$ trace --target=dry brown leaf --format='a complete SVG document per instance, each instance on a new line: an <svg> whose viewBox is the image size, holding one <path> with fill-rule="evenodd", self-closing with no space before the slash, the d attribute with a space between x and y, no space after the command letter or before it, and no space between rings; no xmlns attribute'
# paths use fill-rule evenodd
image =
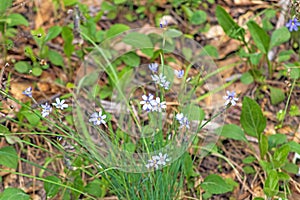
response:
<svg viewBox="0 0 300 200"><path fill-rule="evenodd" d="M41 26L46 22L50 22L52 18L54 7L54 6L51 0L42 0L44 1L39 0L35 0L34 2L36 6L37 10L37 12L35 20L35 28L39 28Z"/></svg>

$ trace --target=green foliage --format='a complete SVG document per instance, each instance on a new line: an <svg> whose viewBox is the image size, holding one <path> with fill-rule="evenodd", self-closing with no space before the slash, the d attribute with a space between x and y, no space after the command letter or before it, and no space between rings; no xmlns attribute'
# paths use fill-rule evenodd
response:
<svg viewBox="0 0 300 200"><path fill-rule="evenodd" d="M14 0L2 0L0 6L0 15L1 15L6 11L7 11L8 8L12 6L12 1Z"/></svg>
<svg viewBox="0 0 300 200"><path fill-rule="evenodd" d="M28 62L22 61L17 62L14 66L15 70L20 73L28 73L31 68L32 68L30 64Z"/></svg>
<svg viewBox="0 0 300 200"><path fill-rule="evenodd" d="M123 42L139 49L141 49L142 52L151 57L153 56L153 45L151 39L146 35L141 33L133 32L128 34L123 38Z"/></svg>
<svg viewBox="0 0 300 200"><path fill-rule="evenodd" d="M7 147L2 147L0 150L0 164L13 169L16 169L18 164L18 156L16 150L11 146L5 146Z"/></svg>
<svg viewBox="0 0 300 200"><path fill-rule="evenodd" d="M245 30L241 27L235 22L234 22L232 18L225 10L225 9L218 5L217 4L216 11L216 15L218 22L221 26L226 34L230 37L234 39L236 39L242 41L244 40Z"/></svg>
<svg viewBox="0 0 300 200"><path fill-rule="evenodd" d="M271 197L275 196L278 192L279 188L279 183L278 185L279 180L277 172L275 170L271 170L268 174L268 177L265 182L264 186L264 190L265 194L269 197Z"/></svg>
<svg viewBox="0 0 300 200"><path fill-rule="evenodd" d="M23 16L20 14L14 13L7 16L7 22L9 26L14 26L23 25L27 26L29 25L27 19Z"/></svg>
<svg viewBox="0 0 300 200"><path fill-rule="evenodd" d="M245 84L249 84L253 83L254 79L250 72L246 72L242 74L241 78L241 82Z"/></svg>
<svg viewBox="0 0 300 200"><path fill-rule="evenodd" d="M48 176L44 179L49 180L44 182L44 188L46 192L47 198L51 198L55 197L58 192L59 192L61 181L58 177L54 176Z"/></svg>
<svg viewBox="0 0 300 200"><path fill-rule="evenodd" d="M205 12L201 10L198 11L194 12L193 11L192 17L191 15L190 22L193 24L198 25L202 24L207 20L207 16L206 12Z"/></svg>
<svg viewBox="0 0 300 200"><path fill-rule="evenodd" d="M249 21L247 24L248 28L253 39L257 47L262 53L267 54L268 50L269 52L270 44L270 37L266 32L266 31L261 28L258 24L253 21ZM273 43L275 43L274 41Z"/></svg>
<svg viewBox="0 0 300 200"><path fill-rule="evenodd" d="M229 192L233 190L234 188L233 186L226 183L224 179L223 180L220 176L213 174L209 175L208 175L201 184L201 187L207 192L211 194L221 194Z"/></svg>
<svg viewBox="0 0 300 200"><path fill-rule="evenodd" d="M276 46L278 46L289 40L291 35L287 28L285 27L281 27L283 28L276 29L272 34L270 42L270 49Z"/></svg>
<svg viewBox="0 0 300 200"><path fill-rule="evenodd" d="M236 140L247 141L244 131L238 126L234 124L227 124L229 125L225 125L222 127L218 128L216 132L220 132L220 136L222 136L226 138L234 139Z"/></svg>
<svg viewBox="0 0 300 200"><path fill-rule="evenodd" d="M240 121L246 133L253 137L260 138L261 133L263 132L266 126L266 117L264 117L259 105L253 100L248 97L244 97L243 101L242 110Z"/></svg>
<svg viewBox="0 0 300 200"><path fill-rule="evenodd" d="M273 105L279 104L280 102L284 101L285 97L285 95L282 91L281 89L272 87L268 87L270 88L270 92L271 102Z"/></svg>
<svg viewBox="0 0 300 200"><path fill-rule="evenodd" d="M19 199L17 200L29 200L30 198L31 197L22 190L17 188L7 188L1 193L0 194L0 200Z"/></svg>

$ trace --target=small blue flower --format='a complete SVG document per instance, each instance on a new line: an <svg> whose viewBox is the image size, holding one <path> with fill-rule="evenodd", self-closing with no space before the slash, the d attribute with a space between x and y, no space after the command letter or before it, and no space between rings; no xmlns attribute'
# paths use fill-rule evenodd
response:
<svg viewBox="0 0 300 200"><path fill-rule="evenodd" d="M52 103L52 105L59 109L63 110L64 108L68 108L68 104L65 104L65 100L61 100L58 98L56 98L56 103Z"/></svg>
<svg viewBox="0 0 300 200"><path fill-rule="evenodd" d="M161 82L165 82L166 80L166 76L165 76L162 74L159 75L159 76L155 74L156 75L151 75L152 79L156 84L160 84Z"/></svg>
<svg viewBox="0 0 300 200"><path fill-rule="evenodd" d="M230 102L232 106L235 106L236 105L236 101L238 101L238 98L234 97L236 96L236 92L234 91L230 92L230 91L225 92L227 93L227 96L222 97L225 99L223 100L226 100L225 104L226 106L230 104Z"/></svg>
<svg viewBox="0 0 300 200"><path fill-rule="evenodd" d="M164 81L160 83L160 86L164 88L166 90L168 90L170 86L170 82L168 81Z"/></svg>
<svg viewBox="0 0 300 200"><path fill-rule="evenodd" d="M156 97L155 102L156 100L156 105L154 106L152 110L154 111L161 112L162 112L162 109L166 109L166 102L165 101L161 102L160 97Z"/></svg>
<svg viewBox="0 0 300 200"><path fill-rule="evenodd" d="M169 89L170 82L166 80L166 76L165 76L162 74L159 75L159 76L155 74L156 75L151 75L152 79L154 82L162 87L167 90Z"/></svg>
<svg viewBox="0 0 300 200"><path fill-rule="evenodd" d="M180 127L180 129L186 127L188 129L190 128L189 123L190 123L187 117L183 115L185 114L181 113L178 113L180 114L176 114L176 118L178 121L180 125L179 129Z"/></svg>
<svg viewBox="0 0 300 200"><path fill-rule="evenodd" d="M32 87L29 87L23 91L22 94L23 94L31 98L32 98Z"/></svg>
<svg viewBox="0 0 300 200"><path fill-rule="evenodd" d="M174 70L174 72L177 78L179 78L179 79L183 77L184 75L184 70Z"/></svg>
<svg viewBox="0 0 300 200"><path fill-rule="evenodd" d="M168 21L167 16L163 16L160 21L160 28L163 28L168 26Z"/></svg>
<svg viewBox="0 0 300 200"><path fill-rule="evenodd" d="M150 92L148 96L144 95L142 97L143 101L140 101L140 104L143 105L142 109L146 111L152 111L153 107L156 106L156 101L153 99L154 97Z"/></svg>
<svg viewBox="0 0 300 200"><path fill-rule="evenodd" d="M149 69L153 72L154 72L154 73L158 71L158 64L156 63L152 63L148 65Z"/></svg>
<svg viewBox="0 0 300 200"><path fill-rule="evenodd" d="M89 122L93 123L93 125L99 125L107 123L103 120L106 119L106 115L104 115L106 114L102 115L102 111L98 111L100 112L94 112L90 117Z"/></svg>
<svg viewBox="0 0 300 200"><path fill-rule="evenodd" d="M296 19L298 18L293 18L295 19L290 19L286 25L286 26L289 30L290 32L294 31L298 31L298 27L300 26L300 22Z"/></svg>
<svg viewBox="0 0 300 200"><path fill-rule="evenodd" d="M43 104L45 105L41 105L41 106L43 109L41 113L42 115L42 117L46 117L51 113L52 109L52 107L47 103Z"/></svg>

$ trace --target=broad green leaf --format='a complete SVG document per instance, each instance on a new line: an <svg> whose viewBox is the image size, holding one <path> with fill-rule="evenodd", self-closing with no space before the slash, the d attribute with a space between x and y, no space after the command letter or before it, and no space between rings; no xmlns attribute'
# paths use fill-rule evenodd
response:
<svg viewBox="0 0 300 200"><path fill-rule="evenodd" d="M13 169L16 169L18 164L18 156L16 150L11 146L7 146L0 149L0 164Z"/></svg>
<svg viewBox="0 0 300 200"><path fill-rule="evenodd" d="M275 170L271 170L268 174L267 179L265 181L264 190L265 194L269 197L272 197L276 195L279 191L279 186L278 182L279 180L277 172Z"/></svg>
<svg viewBox="0 0 300 200"><path fill-rule="evenodd" d="M206 47L205 45L203 49L205 52L204 56L205 55L206 55L216 58L220 57L219 56L219 54L217 48L211 45L206 45ZM202 52L201 53L202 55Z"/></svg>
<svg viewBox="0 0 300 200"><path fill-rule="evenodd" d="M299 168L297 164L291 163L285 163L285 165L280 168L289 173L297 174L299 170Z"/></svg>
<svg viewBox="0 0 300 200"><path fill-rule="evenodd" d="M193 168L193 161L190 155L191 154L185 153L183 157L184 162L183 165L183 171L187 179L191 178L189 177L194 177L200 175L196 173Z"/></svg>
<svg viewBox="0 0 300 200"><path fill-rule="evenodd" d="M212 175L209 175L205 178L203 183L201 183L201 188L208 192L212 194L221 194L229 192L233 190L233 187L230 185L226 184L226 182L219 176L214 174L210 174Z"/></svg>
<svg viewBox="0 0 300 200"><path fill-rule="evenodd" d="M245 164L251 164L252 163L257 159L253 156L248 156L241 161Z"/></svg>
<svg viewBox="0 0 300 200"><path fill-rule="evenodd" d="M85 187L83 191L87 193L96 197L102 197L104 195L102 189L101 190L102 184L102 182L98 179L97 179L93 180L94 181L88 183Z"/></svg>
<svg viewBox="0 0 300 200"><path fill-rule="evenodd" d="M256 172L256 171L252 166L248 165L247 165L243 167L243 171L247 174L255 174Z"/></svg>
<svg viewBox="0 0 300 200"><path fill-rule="evenodd" d="M6 10L12 6L12 0L1 0L0 7L0 15L6 11Z"/></svg>
<svg viewBox="0 0 300 200"><path fill-rule="evenodd" d="M47 35L46 35L44 40L46 41L44 42L47 42L55 38L61 33L62 29L60 26L55 26L51 27L48 31Z"/></svg>
<svg viewBox="0 0 300 200"><path fill-rule="evenodd" d="M30 46L26 46L24 50L26 56L30 58L32 61L33 62L35 63L37 59L34 53L32 48Z"/></svg>
<svg viewBox="0 0 300 200"><path fill-rule="evenodd" d="M168 29L165 33L165 37L172 38L180 37L182 34L182 32L175 29Z"/></svg>
<svg viewBox="0 0 300 200"><path fill-rule="evenodd" d="M139 56L135 53L133 52L129 52L127 53L123 55L122 54L122 59L126 65L127 64L129 66L134 67L138 67L140 65L140 61L141 61Z"/></svg>
<svg viewBox="0 0 300 200"><path fill-rule="evenodd" d="M58 184L62 183L61 182L61 181L58 177L54 176L49 176L44 179L51 181L49 182L45 181L44 184L44 188L46 192L46 194L48 198L52 198L58 193L60 186ZM55 183L59 183L57 184L53 184ZM54 182L54 183L50 183L53 182Z"/></svg>
<svg viewBox="0 0 300 200"><path fill-rule="evenodd" d="M286 27L281 27L283 28L276 29L272 34L270 44L270 49L276 46L278 46L284 43L285 42L286 42L290 39L291 35L289 31Z"/></svg>
<svg viewBox="0 0 300 200"><path fill-rule="evenodd" d="M130 27L126 25L122 24L115 24L113 25L112 25L106 33L107 37L108 38L113 37L121 33L130 29Z"/></svg>
<svg viewBox="0 0 300 200"><path fill-rule="evenodd" d="M290 177L287 173L283 172L278 172L278 176L279 180L284 181L286 182L290 180Z"/></svg>
<svg viewBox="0 0 300 200"><path fill-rule="evenodd" d="M270 85L270 90L271 102L274 106L275 105L282 102L285 98L285 95L281 89L272 87Z"/></svg>
<svg viewBox="0 0 300 200"><path fill-rule="evenodd" d="M8 24L9 26L13 26L22 25L28 26L29 24L26 18L22 15L17 13L12 13L14 14L10 14L7 18L10 22Z"/></svg>
<svg viewBox="0 0 300 200"><path fill-rule="evenodd" d="M74 51L75 48L73 44L72 43L72 42L74 38L73 32L70 28L65 26L65 27L62 28L62 35L61 33L63 40L64 38L64 53L69 57L71 56Z"/></svg>
<svg viewBox="0 0 300 200"><path fill-rule="evenodd" d="M267 173L272 170L272 164L269 162L263 160L259 160L259 162L260 166L264 169L263 170L267 172Z"/></svg>
<svg viewBox="0 0 300 200"><path fill-rule="evenodd" d="M268 136L268 139L269 149L277 147L279 145L283 144L287 142L287 136L283 134L276 134Z"/></svg>
<svg viewBox="0 0 300 200"><path fill-rule="evenodd" d="M300 154L300 144L295 142L296 141L292 141L287 143L290 147L290 151L292 152L296 152L296 153Z"/></svg>
<svg viewBox="0 0 300 200"><path fill-rule="evenodd" d="M9 129L5 126L1 124L0 125L0 133L9 133Z"/></svg>
<svg viewBox="0 0 300 200"><path fill-rule="evenodd" d="M84 187L84 184L82 179L81 176L76 176L76 177L73 183L73 188L74 188L80 191L83 191ZM75 199L79 199L80 193L76 191L71 191L72 195L72 198Z"/></svg>
<svg viewBox="0 0 300 200"><path fill-rule="evenodd" d="M227 124L229 125L224 125L224 126L217 129L217 132L221 131L219 132L221 133L220 135L224 137L237 140L246 141L248 140L246 139L244 131L238 126L234 124Z"/></svg>
<svg viewBox="0 0 300 200"><path fill-rule="evenodd" d="M264 134L260 134L259 144L260 154L261 158L263 159L268 151L268 139Z"/></svg>
<svg viewBox="0 0 300 200"><path fill-rule="evenodd" d="M185 15L190 19L192 17L193 13L193 12L188 6L182 5L181 7Z"/></svg>
<svg viewBox="0 0 300 200"><path fill-rule="evenodd" d="M37 44L39 48L42 48L42 46L44 43L45 35L46 37L45 30L41 27L37 28L39 29L33 30L30 31L33 38Z"/></svg>
<svg viewBox="0 0 300 200"><path fill-rule="evenodd" d="M226 34L230 37L234 39L240 40L240 41L244 40L245 30L241 27L235 22L234 22L232 18L225 10L225 9L218 5L217 4L216 11L216 15L218 22L221 26Z"/></svg>
<svg viewBox="0 0 300 200"><path fill-rule="evenodd" d="M268 34L267 34L265 30L264 30L260 27L253 21L249 21L247 24L248 28L253 39L258 49L265 54L269 51L270 38Z"/></svg>
<svg viewBox="0 0 300 200"><path fill-rule="evenodd" d="M35 76L40 76L42 74L43 70L39 67L33 67L32 70L32 74Z"/></svg>
<svg viewBox="0 0 300 200"><path fill-rule="evenodd" d="M206 12L202 11L203 10L199 10L195 12L194 12L191 17L190 20L191 23L195 25L199 25L204 23L207 19L207 15Z"/></svg>
<svg viewBox="0 0 300 200"><path fill-rule="evenodd" d="M30 64L24 61L21 61L17 62L14 66L15 70L20 73L28 73L31 68Z"/></svg>
<svg viewBox="0 0 300 200"><path fill-rule="evenodd" d="M48 57L51 63L53 63L55 65L60 66L64 66L64 62L63 58L60 53L57 53L59 52L53 50L49 50L48 55Z"/></svg>
<svg viewBox="0 0 300 200"><path fill-rule="evenodd" d="M254 79L252 75L250 74L252 73L246 72L242 74L241 78L241 82L244 84L249 84L253 83Z"/></svg>
<svg viewBox="0 0 300 200"><path fill-rule="evenodd" d="M293 79L298 79L300 76L300 69L299 71L300 66L296 66L292 68L291 69L290 74L290 78Z"/></svg>
<svg viewBox="0 0 300 200"><path fill-rule="evenodd" d="M258 65L261 59L263 54L261 53L252 53L254 54L250 54L250 62L254 65Z"/></svg>
<svg viewBox="0 0 300 200"><path fill-rule="evenodd" d="M276 150L274 153L273 158L273 163L275 168L282 167L280 166L284 165L287 159L287 157L290 151L290 147L287 143L286 145L284 145L277 149Z"/></svg>
<svg viewBox="0 0 300 200"><path fill-rule="evenodd" d="M240 121L245 132L251 136L258 138L260 138L260 135L264 130L266 126L266 117L264 117L259 105L253 100L252 99L248 97L244 97L242 105L242 109Z"/></svg>
<svg viewBox="0 0 300 200"><path fill-rule="evenodd" d="M27 119L30 124L30 125L34 126L38 125L39 121L40 123L40 118L35 114L31 111L29 110L25 110L27 111L22 111L21 114Z"/></svg>
<svg viewBox="0 0 300 200"><path fill-rule="evenodd" d="M128 34L123 38L123 42L139 49L141 49L142 52L151 57L152 57L153 53L153 45L150 39L147 35L141 33L133 32Z"/></svg>
<svg viewBox="0 0 300 200"><path fill-rule="evenodd" d="M287 61L291 58L291 56L294 52L294 51L290 49L291 50L285 50L281 51L278 55L278 62L282 62Z"/></svg>
<svg viewBox="0 0 300 200"><path fill-rule="evenodd" d="M0 200L29 200L30 198L31 197L22 190L17 188L7 188L1 193L0 194Z"/></svg>

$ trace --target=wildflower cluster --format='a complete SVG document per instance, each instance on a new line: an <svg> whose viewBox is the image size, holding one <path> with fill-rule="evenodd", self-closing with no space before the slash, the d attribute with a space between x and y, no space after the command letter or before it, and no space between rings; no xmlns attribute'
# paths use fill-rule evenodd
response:
<svg viewBox="0 0 300 200"><path fill-rule="evenodd" d="M151 75L152 80L156 83L155 84L159 85L166 90L168 90L170 86L170 82L168 81L166 76L162 74L157 74L158 70L158 64L156 63L152 63L150 64L149 64L148 68L152 71L153 75ZM184 76L184 70L174 70L174 75L175 73L176 77L180 79L181 78Z"/></svg>
<svg viewBox="0 0 300 200"><path fill-rule="evenodd" d="M190 128L189 123L190 123L188 119L183 113L178 113L180 114L176 114L176 121L177 119L180 125L179 129L180 127L180 129L186 127L188 129Z"/></svg>
<svg viewBox="0 0 300 200"><path fill-rule="evenodd" d="M170 85L170 82L166 80L166 76L165 76L162 74L156 75L158 74L153 74L155 75L151 75L153 81L158 85L159 85L165 89L168 90Z"/></svg>
<svg viewBox="0 0 300 200"><path fill-rule="evenodd" d="M41 105L42 110L41 113L42 117L46 117L52 112L52 108L50 104L46 103ZM57 109L61 109L62 110L66 108L68 108L68 104L65 104L65 100L61 100L58 98L55 99L56 103L52 103L52 105L56 107ZM22 93L23 94L31 98L33 98L32 95L32 87L29 87L25 89Z"/></svg>
<svg viewBox="0 0 300 200"><path fill-rule="evenodd" d="M158 169L160 165L161 166L165 166L170 160L168 157L168 155L166 154L159 153L158 155L154 156L152 156L152 157L145 166L149 169L152 168Z"/></svg>
<svg viewBox="0 0 300 200"><path fill-rule="evenodd" d="M161 101L160 97L156 97L154 100L154 97L150 92L148 96L144 95L142 97L143 100L139 102L141 103L139 104L143 105L142 109L146 111L151 111L162 112L163 109L166 109L166 102L164 101L161 102Z"/></svg>

